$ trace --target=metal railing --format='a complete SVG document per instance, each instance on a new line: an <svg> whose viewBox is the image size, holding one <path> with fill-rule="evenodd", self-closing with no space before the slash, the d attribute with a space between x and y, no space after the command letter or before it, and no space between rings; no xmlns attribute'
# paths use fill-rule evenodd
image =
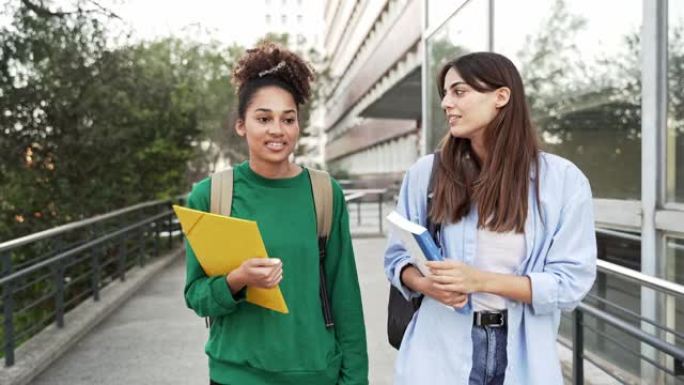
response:
<svg viewBox="0 0 684 385"><path fill-rule="evenodd" d="M171 209L171 203L182 203L183 197L143 203L102 215L68 224L6 242L0 244L0 280L2 319L0 339L6 367L15 365L15 348L54 322L58 328L64 327L64 314L90 297L97 302L100 298L100 289L116 279L124 281L128 270L134 266L143 266L151 257L159 255L162 247L162 238L167 238L167 249L173 248L174 237L183 238Z"/></svg>
<svg viewBox="0 0 684 385"><path fill-rule="evenodd" d="M670 379L664 383L684 383L684 379L677 367L681 367L684 360L684 348L668 341L663 335L669 335L684 341L683 331L678 331L644 317L639 314L598 296L588 294L587 299L598 302L599 307L588 304L586 298L573 312L571 316L563 315L572 321L572 342L571 346L559 338L559 342L573 351L572 383L576 385L585 384L584 362L587 361L620 383L627 384L634 383L619 372L596 359L597 354L593 354L585 349L585 331L590 331L624 352L650 364ZM677 299L684 299L684 286L632 270L610 262L599 260L597 264L598 271L612 277L616 277L643 287L647 287L665 295L673 296ZM605 333L605 326L609 326L642 344L652 347L657 353L657 359L643 354L640 349L635 350L626 345L625 341ZM640 327L638 323L651 325L659 331L655 334L648 333ZM585 322L589 316L602 325L594 327ZM604 309L609 308L622 315L620 317ZM666 365L668 356L673 365Z"/></svg>
<svg viewBox="0 0 684 385"><path fill-rule="evenodd" d="M99 302L101 289L112 281L126 279L126 272L134 266L142 266L153 256L159 255L163 237L167 240L166 248L171 250L175 238L182 238L182 233L170 207L172 203L182 203L183 197L179 196L171 200L162 200L143 203L0 243L0 306L3 310L0 314L0 356L4 356L5 367L14 366L16 348L49 325L53 323L59 328L64 327L65 313L89 298ZM382 234L383 206L387 189L353 189L344 191L346 202L357 205L358 223L362 223L361 204L377 204L378 230Z"/></svg>
<svg viewBox="0 0 684 385"><path fill-rule="evenodd" d="M387 198L388 189L344 189L345 200L350 213L354 212L352 206L355 205L356 207L355 213L356 225L361 227L363 220L363 211L362 209L364 205L377 205L377 218L378 234L383 235L383 219L384 221L383 205Z"/></svg>

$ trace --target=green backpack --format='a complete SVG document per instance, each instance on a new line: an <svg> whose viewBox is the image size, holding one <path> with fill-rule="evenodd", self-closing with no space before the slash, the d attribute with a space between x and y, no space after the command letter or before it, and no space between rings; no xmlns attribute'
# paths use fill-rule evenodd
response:
<svg viewBox="0 0 684 385"><path fill-rule="evenodd" d="M334 326L333 316L330 307L330 302L328 294L324 263L326 255L326 246L332 223L333 211L333 195L331 179L327 172L312 169L308 169L310 178L317 222L317 231L319 254L320 288L320 296L325 326L329 328ZM233 189L233 169L229 168L215 173L211 177L211 197L210 212L221 215L230 216L232 203ZM206 318L207 327L211 322L210 318Z"/></svg>

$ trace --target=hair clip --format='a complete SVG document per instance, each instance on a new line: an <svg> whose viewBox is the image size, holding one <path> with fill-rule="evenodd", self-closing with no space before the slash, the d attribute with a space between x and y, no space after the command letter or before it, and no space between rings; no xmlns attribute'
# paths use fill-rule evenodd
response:
<svg viewBox="0 0 684 385"><path fill-rule="evenodd" d="M258 73L258 75L260 78L278 71L286 65L285 61L280 61L278 64L271 68L270 69L264 70Z"/></svg>

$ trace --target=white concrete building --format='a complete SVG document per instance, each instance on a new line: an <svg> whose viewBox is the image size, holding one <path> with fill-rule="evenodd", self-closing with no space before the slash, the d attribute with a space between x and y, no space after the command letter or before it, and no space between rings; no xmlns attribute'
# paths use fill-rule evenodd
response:
<svg viewBox="0 0 684 385"><path fill-rule="evenodd" d="M324 126L327 137L325 158L329 169L335 173L344 172L358 178L374 179L378 182L397 179L409 165L415 161L419 153L421 108L420 89L421 18L422 6L420 1L397 0L328 0L325 7L325 22L324 47L329 60L332 82L326 92L326 113Z"/></svg>

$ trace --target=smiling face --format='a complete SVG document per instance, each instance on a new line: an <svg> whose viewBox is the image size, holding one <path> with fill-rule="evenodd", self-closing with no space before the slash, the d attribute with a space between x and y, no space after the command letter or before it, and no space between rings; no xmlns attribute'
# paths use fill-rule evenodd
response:
<svg viewBox="0 0 684 385"><path fill-rule="evenodd" d="M500 90L489 92L479 92L465 82L454 68L450 68L446 73L444 80L444 95L441 102L441 107L445 112L451 135L460 138L469 139L473 142L482 143L482 138L484 131L488 125L498 114L498 109L508 101L507 95L500 95ZM504 92L511 92L504 88Z"/></svg>
<svg viewBox="0 0 684 385"><path fill-rule="evenodd" d="M244 119L238 119L235 127L238 135L246 137L248 145L251 164L274 169L281 169L289 166L289 155L293 152L299 136L299 131L297 106L292 95L287 91L275 86L269 86L258 89L247 106Z"/></svg>

